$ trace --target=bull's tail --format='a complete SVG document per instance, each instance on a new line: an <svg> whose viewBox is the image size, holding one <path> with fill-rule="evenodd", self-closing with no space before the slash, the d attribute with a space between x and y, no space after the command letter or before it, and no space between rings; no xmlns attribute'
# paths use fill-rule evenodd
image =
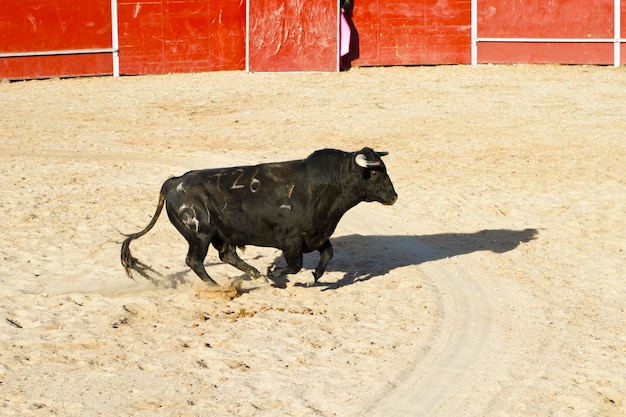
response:
<svg viewBox="0 0 626 417"><path fill-rule="evenodd" d="M148 266L142 263L132 256L130 250L130 243L134 240L144 235L150 231L156 223L160 215L163 208L166 196L170 189L172 179L168 179L163 185L160 192L156 211L148 225L142 230L136 233L127 235L125 240L123 241L121 249L121 262L129 278L134 279L132 275L132 269L134 269L145 276L145 270L150 268Z"/></svg>

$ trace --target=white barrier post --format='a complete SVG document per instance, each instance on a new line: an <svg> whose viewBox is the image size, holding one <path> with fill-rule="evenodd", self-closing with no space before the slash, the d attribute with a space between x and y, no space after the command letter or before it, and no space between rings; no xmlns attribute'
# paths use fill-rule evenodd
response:
<svg viewBox="0 0 626 417"><path fill-rule="evenodd" d="M118 17L117 0L111 0L111 22L112 32L113 66L113 77L120 77L119 60L119 35L118 30L119 28Z"/></svg>

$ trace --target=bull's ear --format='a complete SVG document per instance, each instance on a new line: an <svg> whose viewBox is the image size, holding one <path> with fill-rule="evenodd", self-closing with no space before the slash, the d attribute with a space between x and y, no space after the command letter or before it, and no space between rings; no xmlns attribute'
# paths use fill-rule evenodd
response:
<svg viewBox="0 0 626 417"><path fill-rule="evenodd" d="M381 151L379 152L374 152L380 157L386 156L390 153L385 151Z"/></svg>

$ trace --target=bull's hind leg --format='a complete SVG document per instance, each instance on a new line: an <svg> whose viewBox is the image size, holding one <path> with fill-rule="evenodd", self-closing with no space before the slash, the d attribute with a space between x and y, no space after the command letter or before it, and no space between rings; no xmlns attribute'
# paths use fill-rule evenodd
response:
<svg viewBox="0 0 626 417"><path fill-rule="evenodd" d="M200 238L202 237L194 239L188 239L189 243L189 250L186 259L186 263L203 281L209 285L214 286L218 285L207 273L204 266L204 260L207 254L210 241L208 238Z"/></svg>
<svg viewBox="0 0 626 417"><path fill-rule="evenodd" d="M244 261L240 258L236 251L236 247L231 244L224 243L221 239L215 238L213 242L214 247L218 250L220 259L225 262L235 267L251 276L255 279L258 279L261 275L259 271L255 268Z"/></svg>
<svg viewBox="0 0 626 417"><path fill-rule="evenodd" d="M196 212L193 208L183 205L178 210L168 202L167 209L168 216L171 222L187 241L189 245L189 249L186 258L186 263L203 281L209 285L214 286L218 285L207 273L204 266L204 260L208 252L208 249L215 232L212 229L207 218L202 211Z"/></svg>

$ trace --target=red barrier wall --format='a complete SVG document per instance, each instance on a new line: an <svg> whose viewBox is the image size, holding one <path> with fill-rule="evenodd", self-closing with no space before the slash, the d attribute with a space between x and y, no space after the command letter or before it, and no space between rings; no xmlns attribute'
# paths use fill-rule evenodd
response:
<svg viewBox="0 0 626 417"><path fill-rule="evenodd" d="M511 0L480 0L478 12L478 38L539 38L614 39L614 0L594 0L592 6L588 0L555 0L551 1ZM520 42L479 42L478 47L478 63L545 63L590 64L612 64L614 60L613 53L613 44L610 40L604 43ZM622 16L624 16L624 5L622 5Z"/></svg>
<svg viewBox="0 0 626 417"><path fill-rule="evenodd" d="M120 73L125 74L143 74L177 72L194 72L245 69L245 20L246 16L244 0L155 0L136 1L118 0L120 55Z"/></svg>
<svg viewBox="0 0 626 417"><path fill-rule="evenodd" d="M248 34L249 69L253 71L333 71L337 69L338 0L118 0L119 65L121 74L141 74L227 70L240 70L246 67L246 30ZM477 0L477 63L519 63L613 64L615 60L614 27L614 0ZM472 0L353 0L347 15L353 26L352 49L348 58L352 65L405 65L470 63L472 58L471 19ZM112 49L111 0L1 0L0 5L0 54L85 49ZM113 74L113 53L23 57L0 57L0 79L42 78L46 77ZM578 40L570 42L493 41L494 38L557 38ZM620 2L622 38L626 38L626 0ZM626 64L626 44L619 44L621 54L618 63ZM246 12L248 1L250 6L248 23Z"/></svg>
<svg viewBox="0 0 626 417"><path fill-rule="evenodd" d="M387 0L352 0L351 17L358 33L358 49L354 54L354 65L404 65L470 63L471 59L471 0Z"/></svg>
<svg viewBox="0 0 626 417"><path fill-rule="evenodd" d="M248 25L249 35L248 53L249 57L248 67L249 71L336 71L338 67L338 1L329 0L248 0L249 20Z"/></svg>
<svg viewBox="0 0 626 417"><path fill-rule="evenodd" d="M3 0L0 4L0 53L18 53L40 51L79 49L111 48L111 6L109 0L89 0L88 4L72 0ZM110 54L94 55L52 56L5 58L0 58L0 78L40 78L60 76L112 74L112 58Z"/></svg>

